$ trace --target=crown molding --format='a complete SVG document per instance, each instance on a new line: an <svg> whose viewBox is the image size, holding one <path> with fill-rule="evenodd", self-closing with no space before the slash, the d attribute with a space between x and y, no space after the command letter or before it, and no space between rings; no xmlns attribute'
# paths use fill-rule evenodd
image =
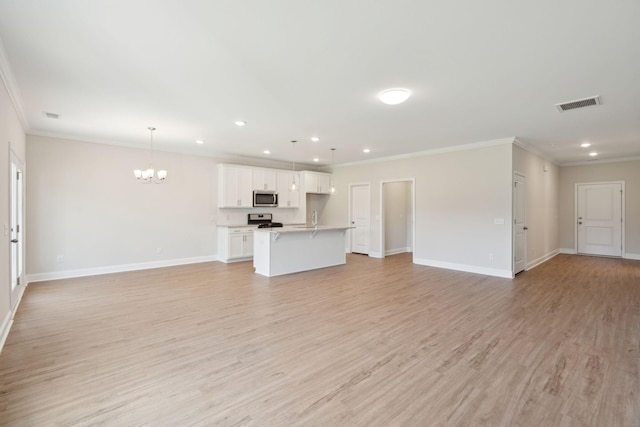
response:
<svg viewBox="0 0 640 427"><path fill-rule="evenodd" d="M606 159L597 159L584 161L574 162L561 163L560 165L561 167L580 166L594 166L599 164L612 163L621 163L625 162L638 161L640 160L640 156L635 156L631 157L620 158Z"/></svg>
<svg viewBox="0 0 640 427"><path fill-rule="evenodd" d="M532 146L521 141L516 137L514 140L514 144L520 148L530 153L535 155L543 160L553 164L556 166L561 166L561 164L551 158L547 155L541 152Z"/></svg>
<svg viewBox="0 0 640 427"><path fill-rule="evenodd" d="M22 100L18 86L8 61L2 40L0 38L0 77L6 88L17 115L22 125L25 132L30 128L24 111Z"/></svg>
<svg viewBox="0 0 640 427"><path fill-rule="evenodd" d="M452 152L471 150L481 148L500 145L511 144L515 143L516 137L509 137L473 143L444 147L435 149L390 156L383 157L367 160L337 164L333 167L335 168L383 162L406 159L410 158L435 155Z"/></svg>

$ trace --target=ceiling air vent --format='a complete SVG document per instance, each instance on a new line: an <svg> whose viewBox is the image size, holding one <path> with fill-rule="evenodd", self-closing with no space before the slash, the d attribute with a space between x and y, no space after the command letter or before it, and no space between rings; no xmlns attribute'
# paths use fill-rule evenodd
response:
<svg viewBox="0 0 640 427"><path fill-rule="evenodd" d="M557 109L561 112L569 110L598 105L601 103L599 95L593 97L572 101L567 102L563 103L555 104Z"/></svg>
<svg viewBox="0 0 640 427"><path fill-rule="evenodd" d="M60 115L56 113L48 112L44 111L43 113L45 117L52 119L59 119L60 117Z"/></svg>

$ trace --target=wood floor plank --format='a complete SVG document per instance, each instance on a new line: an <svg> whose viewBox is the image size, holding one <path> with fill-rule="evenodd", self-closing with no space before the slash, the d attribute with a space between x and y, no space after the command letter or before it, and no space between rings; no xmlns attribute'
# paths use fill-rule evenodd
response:
<svg viewBox="0 0 640 427"><path fill-rule="evenodd" d="M640 426L640 261L561 255L511 280L413 265L409 253L380 259L349 254L346 265L271 278L255 275L250 263L209 263L38 283L28 286L0 359L0 426L52 425L166 426L183 425L252 426L338 425L399 426Z"/></svg>

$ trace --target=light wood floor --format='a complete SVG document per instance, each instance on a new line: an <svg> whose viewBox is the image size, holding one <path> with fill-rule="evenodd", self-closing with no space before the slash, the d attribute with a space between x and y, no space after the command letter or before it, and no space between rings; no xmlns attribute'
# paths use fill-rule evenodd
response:
<svg viewBox="0 0 640 427"><path fill-rule="evenodd" d="M380 260L349 254L348 265L269 279L252 274L251 263L211 263L32 284L28 287L0 360L0 424L22 426L66 425L151 426L219 425L224 426L636 426L640 425L640 261L561 255L511 280L412 265L408 254Z"/></svg>

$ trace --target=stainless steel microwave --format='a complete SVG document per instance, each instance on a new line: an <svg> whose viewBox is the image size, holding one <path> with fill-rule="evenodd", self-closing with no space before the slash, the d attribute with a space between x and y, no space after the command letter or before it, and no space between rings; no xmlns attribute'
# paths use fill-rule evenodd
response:
<svg viewBox="0 0 640 427"><path fill-rule="evenodd" d="M253 207L278 207L278 194L276 191L256 190L253 193Z"/></svg>

